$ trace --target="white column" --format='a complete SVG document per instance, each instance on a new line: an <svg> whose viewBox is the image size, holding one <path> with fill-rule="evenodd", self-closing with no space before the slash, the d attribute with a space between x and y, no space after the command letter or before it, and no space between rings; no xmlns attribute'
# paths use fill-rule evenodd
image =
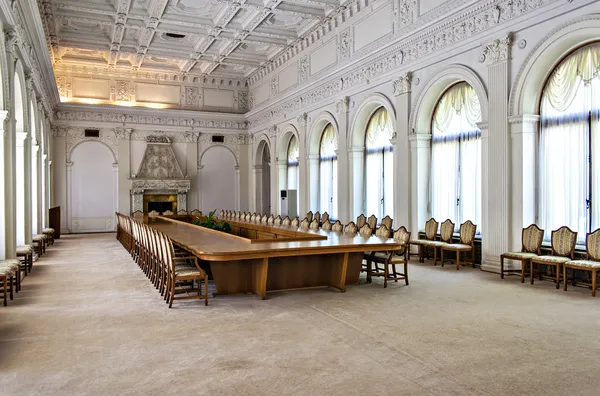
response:
<svg viewBox="0 0 600 396"><path fill-rule="evenodd" d="M189 208L192 210L196 209L201 210L202 210L202 177L201 172L204 166L202 165L197 165L196 186L198 192L197 195L197 204L195 208ZM239 176L239 171L238 174Z"/></svg>
<svg viewBox="0 0 600 396"><path fill-rule="evenodd" d="M273 214L281 214L281 200L279 199L280 195L280 190L287 189L287 160L279 159L278 158L276 166L277 166L278 181L277 183L278 187L275 192L276 198L278 202L276 207L277 213Z"/></svg>
<svg viewBox="0 0 600 396"><path fill-rule="evenodd" d="M356 219L364 210L364 170L365 166L364 161L364 147L352 148L348 149L348 153L351 169L352 167L352 176L349 181L350 187L350 191L352 192L351 201L352 212L350 214L350 219Z"/></svg>
<svg viewBox="0 0 600 396"><path fill-rule="evenodd" d="M308 155L309 181L309 210L314 212L319 210L318 204L319 196L319 155Z"/></svg>
<svg viewBox="0 0 600 396"><path fill-rule="evenodd" d="M394 189L393 193L394 201L394 219L395 229L403 225L409 230L417 231L417 225L412 223L411 196L411 155L408 137L410 136L409 125L409 116L411 109L411 85L412 77L410 72L395 80L393 84L396 98L396 125L395 138L393 143L394 173Z"/></svg>
<svg viewBox="0 0 600 396"><path fill-rule="evenodd" d="M117 185L115 190L117 194L117 203L114 210L123 213L131 213L131 201L130 194L132 173L134 172L131 168L131 136L134 130L130 128L115 128L115 137L117 140L117 155L118 163L114 164L117 174Z"/></svg>
<svg viewBox="0 0 600 396"><path fill-rule="evenodd" d="M350 211L349 200L347 199L350 195L349 184L349 163L347 147L347 141L349 133L348 128L348 121L350 101L348 96L336 102L336 112L338 115L338 125L339 129L338 134L338 182L337 189L338 211L338 218L345 223L351 218Z"/></svg>
<svg viewBox="0 0 600 396"><path fill-rule="evenodd" d="M31 213L30 199L31 199L30 190L30 181L27 177L30 173L30 169L31 165L27 163L26 149L29 144L28 140L29 136L26 132L16 132L16 167L15 171L16 185L16 198L17 202L16 209L16 242L17 246L23 245L27 243L31 243L31 225L30 221Z"/></svg>
<svg viewBox="0 0 600 396"><path fill-rule="evenodd" d="M117 163L113 163L113 212L119 212L119 164ZM116 221L112 221L112 229L116 231Z"/></svg>
<svg viewBox="0 0 600 396"><path fill-rule="evenodd" d="M72 172L73 162L68 161L66 164L66 173L67 195L67 200L66 215L67 223L66 227L68 232L70 233L72 228L72 217L71 213L72 203Z"/></svg>
<svg viewBox="0 0 600 396"><path fill-rule="evenodd" d="M240 167L236 165L234 168L235 170L235 184L234 188L235 202L235 209L236 211L240 211L240 182L241 184L240 175ZM198 169L199 173L200 169Z"/></svg>
<svg viewBox="0 0 600 396"><path fill-rule="evenodd" d="M0 153L2 157L0 161L0 197L7 197L6 192L6 186L10 180L6 178L5 169L5 161L3 160L7 155L8 150L5 143L7 139L7 132L5 122L7 121L8 113L6 110L0 110L0 128L2 129L0 143ZM7 258L6 253L6 241L4 235L0 239L0 260ZM0 225L4 226L6 223L6 210L5 205L0 205ZM2 229L3 233L6 229Z"/></svg>
<svg viewBox="0 0 600 396"><path fill-rule="evenodd" d="M4 214L5 236L5 244L4 246L5 258L16 258L16 179L15 175L16 161L16 122L15 115L11 114L5 121L4 128L6 135L4 142L4 179L5 183L4 200L5 210ZM9 98L8 108L14 111L15 107L14 83L15 63L16 59L15 55L18 36L14 29L7 29L5 33L7 57L7 75L9 91L4 96Z"/></svg>
<svg viewBox="0 0 600 396"><path fill-rule="evenodd" d="M262 208L262 165L253 165L254 174L254 178L255 198L253 207L250 211L256 212L260 212Z"/></svg>
<svg viewBox="0 0 600 396"><path fill-rule="evenodd" d="M39 162L39 144L33 144L31 148L31 157L32 161L31 168L31 187L32 209L32 234L37 234L41 233L41 229L40 225L41 221L40 216L40 204L39 177L38 168Z"/></svg>
<svg viewBox="0 0 600 396"><path fill-rule="evenodd" d="M307 161L308 157L307 143L308 135L307 127L308 119L308 115L304 113L297 118L299 134L299 154L298 158L299 162L298 177L298 197L297 195L299 213L306 213L310 210L309 205L308 190L309 182Z"/></svg>
<svg viewBox="0 0 600 396"><path fill-rule="evenodd" d="M412 237L417 238L419 231L424 229L424 225L430 216L429 200L429 177L430 173L431 139L431 134L410 134L409 139L411 150L411 190L411 218L412 230L411 228Z"/></svg>
<svg viewBox="0 0 600 396"><path fill-rule="evenodd" d="M500 261L499 255L509 249L511 214L510 209L511 185L510 181L511 171L509 162L510 158L508 112L509 82L509 64L511 39L509 35L485 45L485 53L488 63L489 120L488 124L489 130L482 128L482 143L483 175L482 192L488 192L482 194L482 223L481 227L482 237L482 269L499 273Z"/></svg>

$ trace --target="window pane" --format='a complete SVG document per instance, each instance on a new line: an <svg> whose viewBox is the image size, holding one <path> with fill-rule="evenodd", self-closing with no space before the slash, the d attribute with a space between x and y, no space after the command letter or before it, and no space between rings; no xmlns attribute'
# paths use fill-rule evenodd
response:
<svg viewBox="0 0 600 396"><path fill-rule="evenodd" d="M390 139L393 133L392 121L388 112L384 107L380 107L371 117L367 126L365 137L365 179L364 183L365 193L365 214L368 216L374 213L380 221L387 214L393 215L391 208L393 208L393 160ZM382 198L385 200L382 204Z"/></svg>
<svg viewBox="0 0 600 396"><path fill-rule="evenodd" d="M328 124L325 128L322 135L320 145L319 182L319 206L318 210L322 213L327 211L333 219L337 219L337 156L336 152L337 148L337 137L334 129L332 125Z"/></svg>

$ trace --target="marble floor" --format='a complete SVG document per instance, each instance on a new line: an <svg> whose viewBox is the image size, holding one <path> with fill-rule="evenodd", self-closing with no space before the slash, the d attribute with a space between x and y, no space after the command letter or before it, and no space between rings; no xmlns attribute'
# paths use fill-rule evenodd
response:
<svg viewBox="0 0 600 396"><path fill-rule="evenodd" d="M502 281L498 275L468 268L458 271L414 262L410 268L411 284L393 283L385 290L380 282L350 286L345 294L325 289L270 294L265 302L249 295L212 298L207 308L201 301L177 301L170 310L112 234L63 236L34 266L33 273L24 280L22 291L0 311L0 395L163 395L167 394L226 395L598 395L600 387L600 298L592 298L588 289L556 290L552 283L521 284L517 276Z"/></svg>

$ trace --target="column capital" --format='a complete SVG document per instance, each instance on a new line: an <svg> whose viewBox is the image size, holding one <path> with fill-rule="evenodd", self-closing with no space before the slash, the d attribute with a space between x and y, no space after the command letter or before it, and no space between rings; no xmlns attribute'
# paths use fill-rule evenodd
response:
<svg viewBox="0 0 600 396"><path fill-rule="evenodd" d="M24 132L17 132L16 135L16 146L19 147L24 147L25 142L26 142L29 137L28 133Z"/></svg>
<svg viewBox="0 0 600 396"><path fill-rule="evenodd" d="M351 103L350 98L347 96L337 101L336 102L336 113L339 114L345 114L349 112L349 110Z"/></svg>
<svg viewBox="0 0 600 396"><path fill-rule="evenodd" d="M394 96L399 96L411 92L412 72L407 72L407 73L399 77L393 81L393 92Z"/></svg>
<svg viewBox="0 0 600 396"><path fill-rule="evenodd" d="M70 161L67 161L66 164L66 169L67 171L71 171L72 169L72 167L74 163Z"/></svg>
<svg viewBox="0 0 600 396"><path fill-rule="evenodd" d="M483 50L484 60L487 62L488 66L498 63L505 62L511 57L512 35L511 32L505 36L495 40L485 45Z"/></svg>
<svg viewBox="0 0 600 396"><path fill-rule="evenodd" d="M4 31L6 47L7 52L12 53L18 44L19 38L18 32L14 29L13 28L9 28Z"/></svg>
<svg viewBox="0 0 600 396"><path fill-rule="evenodd" d="M305 128L310 120L307 113L302 113L297 119L297 121L298 125Z"/></svg>

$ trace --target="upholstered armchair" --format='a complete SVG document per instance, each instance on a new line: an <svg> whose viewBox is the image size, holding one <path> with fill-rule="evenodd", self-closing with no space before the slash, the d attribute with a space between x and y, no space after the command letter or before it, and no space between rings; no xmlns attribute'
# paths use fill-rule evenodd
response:
<svg viewBox="0 0 600 396"><path fill-rule="evenodd" d="M291 225L293 227L299 227L300 223L299 217L297 216L292 220Z"/></svg>
<svg viewBox="0 0 600 396"><path fill-rule="evenodd" d="M311 222L309 227L311 230L315 230L315 231L319 229L319 222L315 215L315 219Z"/></svg>
<svg viewBox="0 0 600 396"><path fill-rule="evenodd" d="M371 236L372 236L372 229L368 224L364 224L359 230L359 234L363 237L367 238Z"/></svg>
<svg viewBox="0 0 600 396"><path fill-rule="evenodd" d="M321 219L321 215L319 211L318 211L316 212L315 212L314 216L313 221L316 220L318 224L319 222L320 224Z"/></svg>
<svg viewBox="0 0 600 396"><path fill-rule="evenodd" d="M332 231L337 232L342 232L344 228L344 227L340 221L338 220L336 220L332 226Z"/></svg>
<svg viewBox="0 0 600 396"><path fill-rule="evenodd" d="M456 267L459 271L461 263L462 264L468 263L474 266L474 240L477 226L469 220L461 224L459 232L460 238L459 243L449 243L441 246L441 266L444 267L444 251L451 251L456 252ZM460 252L471 253L471 262L460 262Z"/></svg>
<svg viewBox="0 0 600 396"><path fill-rule="evenodd" d="M391 232L393 223L393 219L388 215L387 215L382 219L381 224L381 225L385 225L390 232Z"/></svg>
<svg viewBox="0 0 600 396"><path fill-rule="evenodd" d="M597 285L597 275L600 271L600 229L597 229L593 232L586 235L586 260L575 260L567 262L563 266L564 291L567 291L567 279L568 269L571 269L572 277L572 283L575 287L576 284L574 276L575 270L585 271L590 273L591 278L589 283L582 281L578 282L591 287L592 291L592 296L595 297Z"/></svg>
<svg viewBox="0 0 600 396"><path fill-rule="evenodd" d="M356 221L356 225L358 228L358 229L362 228L363 225L366 224L366 216L363 214L362 214L358 216Z"/></svg>
<svg viewBox="0 0 600 396"><path fill-rule="evenodd" d="M168 215L172 215L175 213L171 212L173 211L167 210L161 214L164 216Z"/></svg>
<svg viewBox="0 0 600 396"><path fill-rule="evenodd" d="M452 243L452 236L454 231L455 223L448 219L441 223L440 230L440 240L431 240L433 241L425 240L421 241L422 246L427 247L433 248L434 256L434 265L437 265L437 261L438 257L437 252L444 246L448 244Z"/></svg>
<svg viewBox="0 0 600 396"><path fill-rule="evenodd" d="M290 220L289 216L286 216L283 220L282 225L285 226L290 226L291 224L291 218Z"/></svg>
<svg viewBox="0 0 600 396"><path fill-rule="evenodd" d="M358 228L356 224L352 221L350 221L346 226L345 224L344 228L343 232L346 234L355 234L358 232Z"/></svg>
<svg viewBox="0 0 600 396"><path fill-rule="evenodd" d="M408 275L408 251L410 240L410 231L409 233L403 225L399 229L394 232L393 239L401 245L400 249L389 252L377 252L372 255L371 260L375 265L373 268L369 268L367 276L368 282L371 282L372 277L375 276L384 278L384 289L390 279L396 282L399 280L405 280L405 284L409 286ZM396 264L403 264L403 272L397 272ZM384 267L380 267L381 263Z"/></svg>
<svg viewBox="0 0 600 396"><path fill-rule="evenodd" d="M333 230L332 229L332 223L327 218L322 224L322 230L329 231Z"/></svg>
<svg viewBox="0 0 600 396"><path fill-rule="evenodd" d="M530 267L531 259L540 255L541 253L541 247L545 230L540 229L536 224L532 224L527 227L522 229L522 247L520 252L509 252L501 254L501 279L504 279L505 274L521 273L521 281L523 284L527 272ZM505 269L504 264L505 259L513 260L521 262L521 269Z"/></svg>
<svg viewBox="0 0 600 396"><path fill-rule="evenodd" d="M183 210L180 210L176 213L179 215L187 215L188 213L187 211L182 209Z"/></svg>
<svg viewBox="0 0 600 396"><path fill-rule="evenodd" d="M273 225L275 220L274 216L272 214L268 217L267 222L268 225Z"/></svg>
<svg viewBox="0 0 600 396"><path fill-rule="evenodd" d="M268 216L266 214L262 216L261 220L261 224L267 224L268 220Z"/></svg>
<svg viewBox="0 0 600 396"><path fill-rule="evenodd" d="M202 212L200 210L196 209L193 210L189 213L194 216L201 216L202 214Z"/></svg>
<svg viewBox="0 0 600 396"><path fill-rule="evenodd" d="M300 226L300 227L304 229L308 229L310 225L310 221L306 217L301 221Z"/></svg>
<svg viewBox="0 0 600 396"><path fill-rule="evenodd" d="M368 226L369 225L372 230L375 230L377 223L377 218L375 215L370 215L367 221Z"/></svg>
<svg viewBox="0 0 600 396"><path fill-rule="evenodd" d="M219 218L224 218L225 216L225 211L223 210L221 210L218 215Z"/></svg>
<svg viewBox="0 0 600 396"><path fill-rule="evenodd" d="M433 241L435 240L439 224L434 218L430 218L425 224L425 239L414 239L410 241L410 244L417 245L419 249L419 262L424 262L425 254L425 247L427 247L423 244L427 241Z"/></svg>
<svg viewBox="0 0 600 396"><path fill-rule="evenodd" d="M149 218L150 217L156 217L160 215L161 214L157 211L153 210L148 213Z"/></svg>
<svg viewBox="0 0 600 396"><path fill-rule="evenodd" d="M278 215L274 220L273 225L278 226L282 225L282 219L280 215Z"/></svg>
<svg viewBox="0 0 600 396"><path fill-rule="evenodd" d="M328 221L329 221L330 217L328 213L326 212L324 212L321 217L321 222L324 223Z"/></svg>
<svg viewBox="0 0 600 396"><path fill-rule="evenodd" d="M551 244L552 250L551 255L544 255L535 257L531 259L531 284L534 285L535 272L537 267L540 280L547 278L551 278L555 280L557 290L560 286L561 266L573 259L577 236L577 232L573 231L568 226L563 226L558 229L551 232ZM544 265L555 270L555 276L545 276L542 271Z"/></svg>
<svg viewBox="0 0 600 396"><path fill-rule="evenodd" d="M249 220L250 222L254 222L256 219L256 214L251 214Z"/></svg>
<svg viewBox="0 0 600 396"><path fill-rule="evenodd" d="M307 212L307 213L305 218L308 219L309 223L313 220L313 213L314 212L311 211Z"/></svg>

